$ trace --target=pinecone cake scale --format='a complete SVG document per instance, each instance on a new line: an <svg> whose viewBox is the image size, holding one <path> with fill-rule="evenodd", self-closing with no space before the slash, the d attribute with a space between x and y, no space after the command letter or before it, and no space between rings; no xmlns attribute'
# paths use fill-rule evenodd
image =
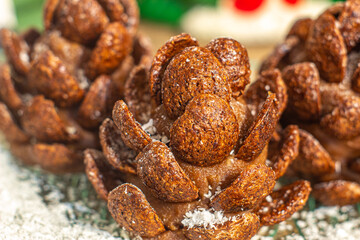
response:
<svg viewBox="0 0 360 240"><path fill-rule="evenodd" d="M356 0L349 0L343 3L339 3L329 8L316 19L300 19L293 26L284 42L278 46L268 58L264 61L261 69L262 73L278 68L286 85L289 98L287 106L281 121L285 127L288 124L297 124L304 130L300 130L300 137L299 156L290 167L301 177L305 176L314 183L314 196L321 202L327 205L347 205L356 203L360 201L360 177L357 164L360 153L360 97L358 89L359 79L359 30L360 3Z"/></svg>
<svg viewBox="0 0 360 240"><path fill-rule="evenodd" d="M247 84L250 71L246 49L239 43L232 39L222 38L213 40L205 47L199 47L197 41L187 34L182 34L172 38L161 47L155 56L149 75L139 69L128 79L128 83L141 81L140 76L150 85L147 91L133 89L134 94L126 96L129 106L122 100L116 102L111 119L105 119L100 128L100 138L104 153L91 149L85 151L86 173L100 197L107 201L109 210L115 220L133 234L152 239L250 239L257 231L261 225L272 225L289 217L304 205L311 189L308 181L300 181L288 186L286 190L273 191L276 180L283 174L290 163L296 156L299 143L299 132L297 126L291 126L279 135L281 140L272 154L276 167L267 167L268 144L272 137L286 100L283 95L283 80L279 79L273 86L270 92L257 95L248 94L243 90ZM136 120L140 112L147 113L151 108L152 112L142 125ZM264 81L270 81L277 72L264 77ZM267 201L267 196L273 193L274 202ZM141 108L137 108L133 105L135 101L140 104ZM152 104L147 100L152 95ZM247 69L244 71L237 71L233 69ZM114 188L119 181L124 182Z"/></svg>
<svg viewBox="0 0 360 240"><path fill-rule="evenodd" d="M0 128L9 142L12 153L27 163L37 164L47 170L54 172L72 172L82 170L84 166L82 160L82 151L86 148L92 148L99 149L98 127L105 118L111 115L113 104L119 99L124 98L124 88L127 77L135 66L140 65L144 68L149 68L150 51L148 42L145 37L137 33L138 17L138 8L135 1L131 0L116 1L108 0L103 1L89 0L85 1L65 0L50 0L45 3L44 13L45 31L41 34L33 29L20 35L7 29L1 29L0 38L8 63L0 66L0 78L1 120L7 122Z"/></svg>

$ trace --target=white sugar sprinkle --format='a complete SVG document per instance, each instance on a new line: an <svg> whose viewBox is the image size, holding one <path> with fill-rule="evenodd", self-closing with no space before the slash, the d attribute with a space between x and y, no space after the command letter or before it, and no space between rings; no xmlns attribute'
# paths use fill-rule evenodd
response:
<svg viewBox="0 0 360 240"><path fill-rule="evenodd" d="M160 141L166 144L170 142L170 141L167 136L159 134L157 131L156 126L155 128L153 119L148 119L150 120L146 123L142 125L142 129L149 134L151 138L155 140Z"/></svg>
<svg viewBox="0 0 360 240"><path fill-rule="evenodd" d="M209 189L208 193L204 194L204 197L207 198L211 198L212 194L211 190Z"/></svg>
<svg viewBox="0 0 360 240"><path fill-rule="evenodd" d="M79 211L90 211L80 203L71 203L61 202L63 195L55 189L49 189L52 191L43 200L39 193L41 190L36 178L29 175L30 179L21 179L27 176L26 170L21 169L14 164L10 154L1 144L1 138L0 141L0 214L0 239L37 239L41 240L56 239L116 239L107 232L99 229L89 224L83 224L79 222L74 223L70 222L68 218L74 216L73 208ZM50 204L44 204L45 199Z"/></svg>
<svg viewBox="0 0 360 240"><path fill-rule="evenodd" d="M292 218L279 224L278 230L275 236L286 236L286 240L301 240L305 239L310 240L326 240L331 239L352 240L356 240L360 239L360 221L359 214L353 206L348 206L344 207L321 207L312 211L303 211L293 214ZM252 240L284 239L284 238L261 236L264 235L274 234L276 230L262 227L257 234ZM294 221L301 231L302 235L294 232ZM334 223L334 219L336 219L336 223Z"/></svg>
<svg viewBox="0 0 360 240"><path fill-rule="evenodd" d="M226 217L222 211L216 211L212 209L208 209L200 208L193 211L190 211L186 213L184 218L181 223L186 227L191 228L195 226L202 227L206 229L211 228L216 228L216 225L221 225L228 221L232 221L236 219L237 218L230 218Z"/></svg>

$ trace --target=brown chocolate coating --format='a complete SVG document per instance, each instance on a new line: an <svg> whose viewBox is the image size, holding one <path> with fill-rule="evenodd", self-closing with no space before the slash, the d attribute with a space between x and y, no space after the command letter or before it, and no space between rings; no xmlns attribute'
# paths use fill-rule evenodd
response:
<svg viewBox="0 0 360 240"><path fill-rule="evenodd" d="M143 238L141 239L148 240L175 240L173 239L180 240L187 240L187 239L184 235L181 230L175 231L170 231L170 230L155 236L157 237L149 238Z"/></svg>
<svg viewBox="0 0 360 240"><path fill-rule="evenodd" d="M276 183L275 179L275 175L274 171L270 168L262 164L254 164L246 167L240 174L237 178L230 186L223 190L218 194L214 196L210 203L213 208L218 211L222 210L226 212L237 212L246 210L251 209L257 206L265 197L271 193Z"/></svg>
<svg viewBox="0 0 360 240"><path fill-rule="evenodd" d="M240 173L250 165L259 165L257 164L265 165L266 160L268 152L268 150L266 147L257 158L250 162L243 161L234 157L233 155L228 156L223 162L210 166L198 166L188 163L182 161L178 161L181 167L190 178L194 181L196 185L199 189L199 193L202 200L206 202L208 201L206 196L210 191L213 195L217 193L219 189L225 189L231 185L238 177Z"/></svg>
<svg viewBox="0 0 360 240"><path fill-rule="evenodd" d="M156 213L149 203L140 189L135 186L131 184L123 184L111 191L108 197L108 208L113 218L128 230L136 234L146 237L153 237L165 231L164 226Z"/></svg>
<svg viewBox="0 0 360 240"><path fill-rule="evenodd" d="M43 20L45 29L49 30L51 26L52 28L54 17L55 11L59 4L60 0L49 0L45 1L43 16Z"/></svg>
<svg viewBox="0 0 360 240"><path fill-rule="evenodd" d="M272 168L274 171L277 179L284 175L288 167L298 156L299 152L300 140L299 129L297 125L288 125L283 131L283 136L277 147L270 145L274 148L273 151L277 151L272 157L270 154L270 159L272 163Z"/></svg>
<svg viewBox="0 0 360 240"><path fill-rule="evenodd" d="M129 77L126 81L125 86L124 94L124 98L130 111L134 114L135 119L137 119L140 123L145 124L148 120L149 116L151 112L151 97L149 89L144 86L148 86L149 82L148 74L147 69L143 64L134 68Z"/></svg>
<svg viewBox="0 0 360 240"><path fill-rule="evenodd" d="M56 104L62 107L68 107L72 106L82 100L84 94L84 90L80 88L79 84L76 80L67 70L65 66L60 59L56 56L50 51L45 51L38 56L32 63L29 73L29 84L35 89L46 97L54 100Z"/></svg>
<svg viewBox="0 0 360 240"><path fill-rule="evenodd" d="M290 127L278 134L277 143L278 147L273 153L277 174L265 164L268 157L268 144L274 133L277 122L287 102L286 87L279 70L271 70L262 75L263 81L252 88L252 92L244 97L240 96L247 82L245 75L250 73L248 68L244 73L241 69L249 67L245 48L234 40L221 38L213 41L205 48L198 47L197 41L187 34L181 34L169 40L157 53L150 71L150 89L153 102L146 104L147 90L139 87L147 82L146 66L136 68L126 83L126 97L130 108L122 101L117 102L113 110L113 119L117 127L107 118L101 127L100 137L105 157L101 159L115 166L120 166L121 178L126 183L111 191L108 198L108 207L114 218L120 225L135 235L151 239L250 239L258 231L260 224L257 207L273 190L276 180L296 156L299 143L298 127ZM295 211L302 207L308 197L308 192L299 192L297 188L290 188L285 191L289 197L286 211L281 210L280 217L275 214L274 222L288 218ZM156 128L151 128L151 138L136 121L129 108L134 109L136 115L151 107L153 111L151 117ZM137 172L126 171L123 167L128 162L119 156L123 149L122 142L139 153L134 163ZM204 210L206 214L225 214L223 223L189 222L187 218ZM101 169L92 164L91 171L97 176L94 181L95 187L104 186L100 178ZM267 85L273 93L264 91L260 88ZM169 140L161 137L162 142L157 141L159 135L169 136Z"/></svg>
<svg viewBox="0 0 360 240"><path fill-rule="evenodd" d="M351 205L355 204L360 201L360 185L354 182L347 181L341 180L335 180L333 181L325 182L314 185L313 190L313 194L315 198L325 205L336 205L340 206Z"/></svg>
<svg viewBox="0 0 360 240"><path fill-rule="evenodd" d="M277 68L280 62L290 51L294 49L294 47L300 43L299 37L295 36L288 36L290 37L286 38L284 42L277 45L273 52L264 60L260 68L260 72L264 72L263 71L272 69Z"/></svg>
<svg viewBox="0 0 360 240"><path fill-rule="evenodd" d="M334 108L332 112L324 116L323 117L320 122L320 126L331 134L335 136L339 139L351 139L355 137L360 135L360 120L359 122L360 116L360 97L350 97L345 99L344 98L344 102L338 103L338 106Z"/></svg>
<svg viewBox="0 0 360 240"><path fill-rule="evenodd" d="M10 147L10 151L12 155L23 163L31 166L37 164L38 160L34 154L34 150L33 145L27 143L23 143L11 142Z"/></svg>
<svg viewBox="0 0 360 240"><path fill-rule="evenodd" d="M75 172L81 171L83 168L82 155L69 149L68 147L62 144L35 144L33 147L33 153L35 157L37 163L44 169L49 171L58 173Z"/></svg>
<svg viewBox="0 0 360 240"><path fill-rule="evenodd" d="M124 172L134 174L136 173L136 165L133 159L136 155L135 151L132 150L126 147L121 137L121 133L112 120L108 118L104 120L99 129L99 133L100 141L104 155L111 166L112 165L115 169Z"/></svg>
<svg viewBox="0 0 360 240"><path fill-rule="evenodd" d="M299 130L300 138L299 154L297 159L292 163L292 168L301 173L305 175L312 175L314 176L332 173L335 171L335 163L332 159L328 153L314 136L304 130Z"/></svg>
<svg viewBox="0 0 360 240"><path fill-rule="evenodd" d="M133 50L132 55L134 59L135 64L139 65L140 66L145 66L147 70L148 69L150 68L152 61L152 55L153 57L151 42L150 38L146 36L140 32L138 32L134 39L133 44ZM150 92L151 92L149 88L148 90ZM150 81L149 78L148 81Z"/></svg>
<svg viewBox="0 0 360 240"><path fill-rule="evenodd" d="M50 50L53 54L59 58L66 67L67 71L74 76L79 75L79 69L82 65L84 61L88 58L89 53L89 49L86 48L80 44L75 42L70 41L60 35L62 34L58 31L50 31L45 33L35 41L33 49L31 56L32 59L35 59L45 51Z"/></svg>
<svg viewBox="0 0 360 240"><path fill-rule="evenodd" d="M100 75L94 82L90 87L81 104L78 111L78 121L83 127L88 128L97 128L105 118L109 112L107 108L109 100L111 99L111 91L112 83L110 77L105 75Z"/></svg>
<svg viewBox="0 0 360 240"><path fill-rule="evenodd" d="M247 136L244 139L236 155L237 158L246 161L251 161L259 155L270 140L278 120L277 101L274 93L269 93L269 94L261 109L261 111L259 112L253 125L248 132Z"/></svg>
<svg viewBox="0 0 360 240"><path fill-rule="evenodd" d="M288 33L287 37L294 35L298 37L301 41L306 41L306 38L307 40L311 28L314 21L310 18L304 18L297 20L292 26Z"/></svg>
<svg viewBox="0 0 360 240"><path fill-rule="evenodd" d="M281 188L281 189L270 194L271 199L265 199L261 204L257 212L260 218L261 225L273 225L283 221L288 218L303 207L306 203L306 199L307 199L311 191L310 182L303 180L299 180L291 184Z"/></svg>
<svg viewBox="0 0 360 240"><path fill-rule="evenodd" d="M174 154L182 160L189 162L196 165L207 166L223 161L233 148L238 140L239 128L236 117L228 103L216 95L206 94L201 94L189 102L183 115L175 121L170 131L170 144Z"/></svg>
<svg viewBox="0 0 360 240"><path fill-rule="evenodd" d="M250 64L248 54L246 48L237 41L233 39L227 38L218 38L211 41L207 44L205 48L209 49L225 68L227 70L229 77L229 81L231 85L232 95L235 98L243 94L245 88L250 82L250 73L251 75Z"/></svg>
<svg viewBox="0 0 360 240"><path fill-rule="evenodd" d="M358 18L359 20L360 14L360 5L359 1L355 0L347 0L344 5L344 9L342 11L340 17L339 15L340 30L348 50L349 51L357 45L360 39L360 24Z"/></svg>
<svg viewBox="0 0 360 240"><path fill-rule="evenodd" d="M359 35L358 31L359 25L358 21L360 5L358 1L349 0L345 2L333 5L326 10L315 20L307 19L302 19L295 23L282 46L286 46L289 37L297 38L298 42L284 55L280 55L277 47L262 66L267 65L282 70L282 76L287 86L287 93L290 99L281 122L285 126L289 124L297 124L308 132L300 130L299 154L291 166L294 174L308 178L314 186L323 182L346 179L359 183L360 177L353 164L354 160L360 157L360 127L359 123L360 113L360 99L358 95L360 91L360 74L359 61L360 57L358 49ZM331 196L331 187L321 189L323 195ZM338 195L346 195L347 188L336 188ZM332 204L337 204L335 200Z"/></svg>
<svg viewBox="0 0 360 240"><path fill-rule="evenodd" d="M6 106L0 108L0 116L4 122L2 130L10 143L12 152L26 163L32 164L36 163L52 172L78 171L83 169L79 160L81 151L87 148L100 148L98 136L98 128L101 122L110 115L114 102L124 96L125 81L136 64L143 64L149 66L150 47L145 37L137 34L139 18L138 6L135 0L46 0L44 8L44 19L45 31L41 33L33 29L28 30L21 34L5 29L0 30L0 40L5 52L9 65L0 66L0 99ZM110 148L118 150L117 140L112 143L112 138L116 138L117 134L110 134L106 132L103 137ZM135 173L135 165L123 165L123 171ZM130 152L134 153L123 144L123 148ZM59 152L53 150L59 145ZM110 75L103 77L102 72ZM120 75L123 81L116 79ZM54 158L47 162L45 158ZM133 88L131 84L125 88ZM120 154L121 158L127 154ZM120 157L115 154L114 158Z"/></svg>
<svg viewBox="0 0 360 240"><path fill-rule="evenodd" d="M333 15L337 20L339 17L339 16L344 9L344 4L345 6L344 2L339 2L337 3L336 3L332 5L327 9L323 12L326 13Z"/></svg>
<svg viewBox="0 0 360 240"><path fill-rule="evenodd" d="M184 33L170 38L161 48L160 47L154 57L152 65L150 71L150 87L151 95L159 106L162 102L162 86L163 76L166 69L169 63L174 56L181 52L186 48L192 46L198 46L198 43L196 39L192 38L189 34Z"/></svg>
<svg viewBox="0 0 360 240"><path fill-rule="evenodd" d="M246 212L239 216L236 216L236 220L229 221L221 225L217 224L214 228L205 229L204 227L197 227L197 226L184 230L186 237L192 240L202 239L209 240L224 240L231 239L229 240L242 239L251 239L256 233L260 227L259 220L258 216L254 213Z"/></svg>
<svg viewBox="0 0 360 240"><path fill-rule="evenodd" d="M163 143L157 141L153 141L145 147L141 153L136 157L137 171L138 176L142 179L143 183L151 190L154 196L167 202L190 202L196 200L198 197L198 189L181 168L169 148Z"/></svg>
<svg viewBox="0 0 360 240"><path fill-rule="evenodd" d="M360 64L358 64L356 69L352 76L352 88L355 92L360 93Z"/></svg>
<svg viewBox="0 0 360 240"><path fill-rule="evenodd" d="M97 0L101 5L106 13L111 22L120 22L124 24L130 34L131 35L135 35L139 22L139 13L137 5L137 2L134 0Z"/></svg>
<svg viewBox="0 0 360 240"><path fill-rule="evenodd" d="M125 145L134 150L140 152L148 144L152 141L149 135L143 130L138 122L137 122L125 103L121 99L115 103L112 115L115 123L119 129L121 133L122 140L124 141Z"/></svg>
<svg viewBox="0 0 360 240"><path fill-rule="evenodd" d="M124 7L119 0L97 0L103 8L105 11L110 20L116 22L121 22L125 20Z"/></svg>
<svg viewBox="0 0 360 240"><path fill-rule="evenodd" d="M0 119L1 125L0 123L0 128L5 137L9 142L26 143L30 140L30 137L21 129L19 127L14 120L11 113L7 107L4 103L0 102Z"/></svg>
<svg viewBox="0 0 360 240"><path fill-rule="evenodd" d="M3 28L1 29L0 30L0 38L1 44L4 49L5 54L10 64L14 67L17 72L25 76L28 72L30 67L30 59L29 54L30 50L28 45L15 33L10 30Z"/></svg>
<svg viewBox="0 0 360 240"><path fill-rule="evenodd" d="M229 81L229 76L226 69L210 51L204 48L198 47L188 47L174 57L172 59L168 65L164 74L162 86L162 97L164 106L170 118L175 119L183 113L188 102L198 94L214 94L222 98L228 102L230 101L231 91Z"/></svg>
<svg viewBox="0 0 360 240"><path fill-rule="evenodd" d="M115 176L119 174L107 163L104 155L100 151L93 149L86 149L84 152L84 157L85 171L88 178L94 187L96 192L103 200L107 201L108 195L111 190L122 183L120 179Z"/></svg>
<svg viewBox="0 0 360 240"><path fill-rule="evenodd" d="M106 26L97 42L95 47L92 52L86 69L87 75L91 80L98 75L103 74L108 74L114 71L125 58L130 53L132 44L131 36L130 35L122 24L118 22L114 22Z"/></svg>
<svg viewBox="0 0 360 240"><path fill-rule="evenodd" d="M329 82L341 82L345 75L347 59L347 51L344 43L343 38L339 30L336 26L336 22L335 17L328 13L324 13L315 21L312 30L306 43L306 47L307 55L310 60L315 63L320 73L320 76L325 80Z"/></svg>
<svg viewBox="0 0 360 240"><path fill-rule="evenodd" d="M167 115L163 105L160 105L153 110L152 117L154 122L153 123L157 130L157 132L170 138L170 130L174 122L174 120L170 119Z"/></svg>
<svg viewBox="0 0 360 240"><path fill-rule="evenodd" d="M279 114L281 115L287 106L288 100L287 88L283 79L281 73L278 69L272 69L268 70L262 71L259 77L254 83L250 85L245 94L244 97L248 103L255 105L257 107L261 107L261 103L265 101L268 95L268 91L276 94L276 98L278 102L278 106Z"/></svg>
<svg viewBox="0 0 360 240"><path fill-rule="evenodd" d="M237 100L233 99L231 99L230 103L230 107L231 107L236 117L239 127L239 135L241 136L248 131L252 124L253 119L254 120L248 105L246 101L241 97L240 96Z"/></svg>
<svg viewBox="0 0 360 240"><path fill-rule="evenodd" d="M23 32L20 35L21 38L27 43L30 48L30 49L34 48L34 44L41 35L41 34L38 29L34 28L31 28L27 29Z"/></svg>
<svg viewBox="0 0 360 240"><path fill-rule="evenodd" d="M349 165L349 169L352 171L357 172L355 173L360 173L360 158L356 159L350 162Z"/></svg>
<svg viewBox="0 0 360 240"><path fill-rule="evenodd" d="M15 88L13 81L11 77L11 70L9 65L5 64L0 66L0 98L11 110L16 111L22 108L23 106L23 102Z"/></svg>
<svg viewBox="0 0 360 240"><path fill-rule="evenodd" d="M56 27L61 31L62 35L71 40L77 42L84 44L90 44L94 42L101 33L102 33L109 22L109 20L105 12L99 3L95 0L84 0L80 1L64 0L60 0L53 14L53 21L55 21ZM49 10L53 10L51 7Z"/></svg>
<svg viewBox="0 0 360 240"><path fill-rule="evenodd" d="M47 100L42 96L36 96L25 109L21 120L22 126L26 132L35 137L41 141L60 142L65 142L69 141L74 140L79 137L77 133L73 133L67 130L67 124L61 119L56 110L53 101Z"/></svg>
<svg viewBox="0 0 360 240"><path fill-rule="evenodd" d="M321 108L320 84L320 80L318 71L314 63L304 62L306 63L300 63L288 66L283 70L282 75L285 82L288 87L289 103L289 107L297 114L300 119L307 120L318 119L320 114Z"/></svg>

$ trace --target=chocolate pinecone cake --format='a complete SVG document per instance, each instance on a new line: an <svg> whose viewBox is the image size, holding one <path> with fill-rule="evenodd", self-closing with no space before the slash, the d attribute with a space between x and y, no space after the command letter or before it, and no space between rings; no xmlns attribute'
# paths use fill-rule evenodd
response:
<svg viewBox="0 0 360 240"><path fill-rule="evenodd" d="M290 167L297 175L308 178L313 183L313 193L317 200L326 205L346 205L360 202L360 64L360 2L356 0L349 0L343 3L339 3L329 8L316 19L300 19L294 24L284 42L276 47L269 57L262 63L261 74L266 74L270 71L279 70L286 85L289 100L284 114L281 120L283 126L290 124L298 124L300 128L300 143L299 156Z"/></svg>
<svg viewBox="0 0 360 240"><path fill-rule="evenodd" d="M0 127L10 145L12 153L27 164L37 164L49 171L58 172L78 171L83 169L82 151L87 148L99 148L98 133L98 127L105 118L110 115L114 102L124 96L125 81L131 70L137 65L150 65L149 50L147 40L136 32L139 18L137 5L135 0L120 0L116 1L106 0L85 0L81 1L69 0L48 0L45 5L44 12L45 31L41 34L35 30L30 30L20 35L8 29L1 29L0 34L1 44L7 58L7 63L0 66L0 118L2 123Z"/></svg>
<svg viewBox="0 0 360 240"><path fill-rule="evenodd" d="M100 140L103 152L92 149L85 150L86 173L100 197L107 201L109 210L115 220L132 234L151 239L250 239L258 230L261 225L271 225L281 222L303 207L311 190L309 182L300 180L274 192L274 186L277 180L285 171L289 163L298 155L299 133L297 126L290 125L280 133L273 151L268 151L268 144L273 135L279 118L286 104L284 83L277 72L271 72L263 78L274 83L269 92L254 87L251 92L243 92L249 82L250 66L246 49L235 40L226 38L215 39L204 47L200 47L197 41L187 34L182 34L172 38L158 50L153 60L150 73L143 67L138 67L129 78L129 88L125 90L125 102L121 100L115 103L111 119L105 119L100 128ZM267 166L266 158L273 159L272 167ZM150 88L142 88L146 83ZM254 91L260 92L254 96Z"/></svg>

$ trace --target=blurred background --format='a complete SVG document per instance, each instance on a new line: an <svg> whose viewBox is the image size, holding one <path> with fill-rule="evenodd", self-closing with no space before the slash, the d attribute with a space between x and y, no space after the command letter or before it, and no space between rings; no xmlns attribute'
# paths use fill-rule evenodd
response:
<svg viewBox="0 0 360 240"><path fill-rule="evenodd" d="M152 42L154 51L156 51L168 38L181 32L187 32L198 39L200 43L205 44L210 40L216 37L224 36L231 37L239 41L248 48L249 55L253 65L252 69L254 73L260 61L269 53L276 43L278 43L283 39L292 23L299 17L315 17L336 0L138 0L142 19L140 29L148 35ZM10 27L21 31L29 27L43 28L42 21L42 12L44 0L0 0L0 27Z"/></svg>

